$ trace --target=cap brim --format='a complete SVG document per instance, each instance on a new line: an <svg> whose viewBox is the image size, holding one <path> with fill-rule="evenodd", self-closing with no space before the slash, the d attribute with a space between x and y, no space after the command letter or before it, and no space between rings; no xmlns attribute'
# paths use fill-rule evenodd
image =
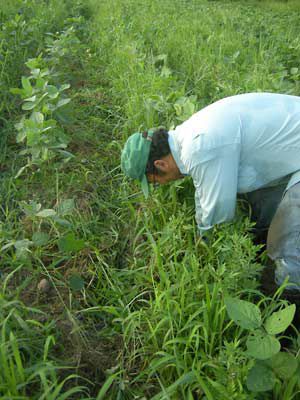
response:
<svg viewBox="0 0 300 400"><path fill-rule="evenodd" d="M141 181L141 187L144 194L145 198L148 198L149 196L149 186L148 181L146 175L144 175Z"/></svg>

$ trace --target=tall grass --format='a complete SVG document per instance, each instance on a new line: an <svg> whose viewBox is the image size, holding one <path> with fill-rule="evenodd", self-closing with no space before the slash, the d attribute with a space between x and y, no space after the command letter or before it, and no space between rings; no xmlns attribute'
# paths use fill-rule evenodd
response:
<svg viewBox="0 0 300 400"><path fill-rule="evenodd" d="M257 290L257 279L261 267L255 263L256 250L247 234L249 226L241 224L219 229L210 248L198 242L193 216L192 192L189 181L155 194L146 205L139 196L127 203L122 189L119 195L123 209L117 214L123 219L118 239L127 243L127 261L121 270L116 266L111 266L109 279L118 295L111 298L111 306L103 308L118 322L125 341L125 347L121 367L122 375L116 376L111 396L138 396L147 393L157 399L182 398L255 398L245 388L245 378L252 362L241 351L244 342L242 332L233 329L226 316L223 301L224 295L228 292L242 296L263 297ZM295 28L299 17L297 12L290 12L288 25L282 21L282 14L258 8L251 4L195 2L153 2L142 5L132 1L99 4L91 1L95 11L95 36L93 49L102 61L100 68L103 72L107 88L113 100L116 118L126 116L125 122L121 120L114 130L114 138L124 140L132 131L162 124L169 127L180 122L173 104L182 97L197 96L196 107L200 108L222 97L249 91L265 91L299 94L298 77L293 74L299 47ZM124 281L129 283L127 292Z"/></svg>

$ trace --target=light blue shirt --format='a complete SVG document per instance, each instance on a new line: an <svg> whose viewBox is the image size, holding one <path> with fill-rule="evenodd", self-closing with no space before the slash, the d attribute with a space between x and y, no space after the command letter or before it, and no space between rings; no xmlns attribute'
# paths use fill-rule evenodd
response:
<svg viewBox="0 0 300 400"><path fill-rule="evenodd" d="M213 225L232 220L235 213L237 193L247 193L264 187L273 186L285 179L289 180L287 188L293 184L300 181L300 172L293 174L300 170L300 97L279 94L265 93L251 93L229 97L216 102L199 111L186 121L169 132L169 143L171 152L180 171L191 176L195 187L196 220L201 234L210 229Z"/></svg>

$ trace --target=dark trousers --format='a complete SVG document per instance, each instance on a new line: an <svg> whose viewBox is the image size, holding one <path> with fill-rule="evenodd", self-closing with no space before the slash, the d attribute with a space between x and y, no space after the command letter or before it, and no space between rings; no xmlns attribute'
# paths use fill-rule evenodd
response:
<svg viewBox="0 0 300 400"><path fill-rule="evenodd" d="M247 194L246 197L251 206L252 212L251 219L256 222L256 229L258 233L267 232L267 252L269 257L274 261L276 266L275 275L275 280L278 285L282 284L285 278L289 277L289 284L287 289L295 289L300 290L300 182L290 187L286 192L286 184L274 187L261 189Z"/></svg>

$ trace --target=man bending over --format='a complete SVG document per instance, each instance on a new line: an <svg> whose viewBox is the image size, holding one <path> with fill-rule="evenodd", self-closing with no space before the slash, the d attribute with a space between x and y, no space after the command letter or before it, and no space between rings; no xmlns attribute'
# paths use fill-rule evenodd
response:
<svg viewBox="0 0 300 400"><path fill-rule="evenodd" d="M182 178L187 175L192 177L195 188L196 218L200 234L205 237L214 225L233 220L235 213L237 195L246 193L253 210L253 215L258 229L268 229L267 244L267 252L270 258L276 262L275 279L279 286L288 275L290 285L286 288L300 290L300 97L268 93L250 93L225 98L204 108L173 130L168 131L164 129L135 133L127 140L121 156L121 166L126 175L141 182L143 192L147 196L149 191L148 182L163 184Z"/></svg>

